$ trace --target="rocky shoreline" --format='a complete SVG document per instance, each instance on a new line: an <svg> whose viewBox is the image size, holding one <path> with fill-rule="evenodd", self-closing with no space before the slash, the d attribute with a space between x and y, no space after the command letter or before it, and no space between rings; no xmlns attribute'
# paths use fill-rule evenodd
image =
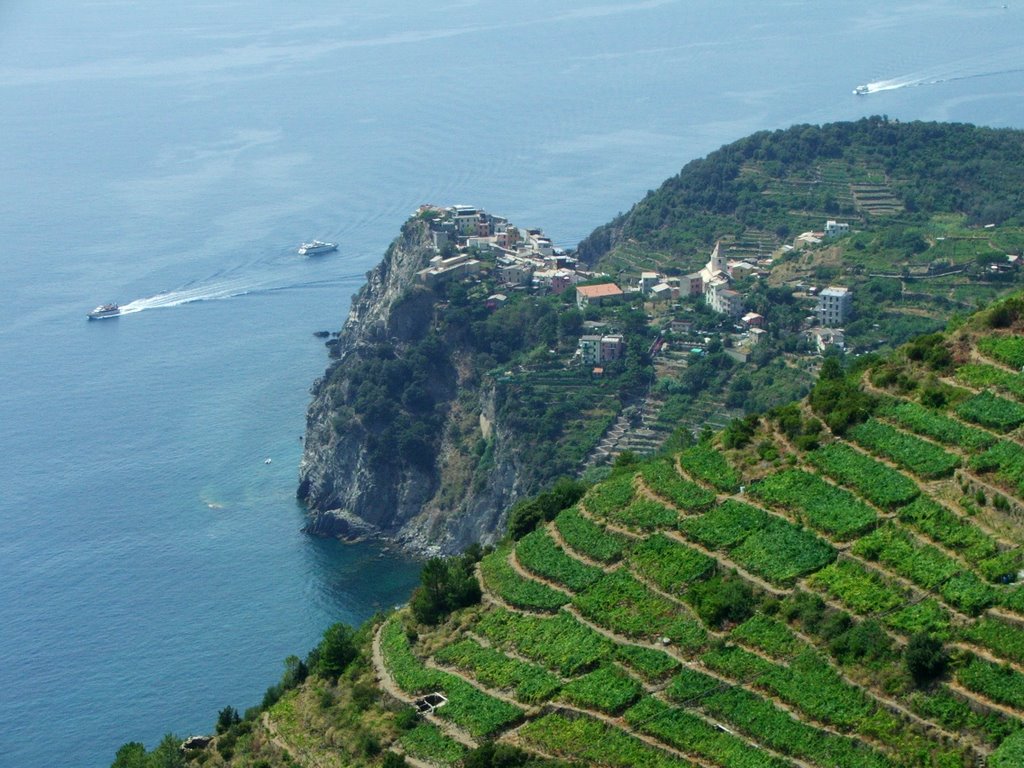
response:
<svg viewBox="0 0 1024 768"><path fill-rule="evenodd" d="M352 377L361 365L377 356L399 358L420 343L431 327L439 297L416 278L436 254L427 224L415 218L408 220L380 263L367 274L367 282L356 294L342 331L329 341L332 361L325 374L312 385L297 496L308 508L307 533L350 541L372 537L391 542L412 555L429 556L459 552L471 542L492 540L503 527L505 510L522 494L513 456L513 436L494 423L492 392L468 379L459 362L460 351L455 343L444 347L437 374L426 382L438 410L444 414L431 461L416 463L393 453L381 458L373 449L388 436L367 419L354 413L359 391ZM484 482L464 483L467 456L460 446L483 438L486 423L495 458Z"/></svg>

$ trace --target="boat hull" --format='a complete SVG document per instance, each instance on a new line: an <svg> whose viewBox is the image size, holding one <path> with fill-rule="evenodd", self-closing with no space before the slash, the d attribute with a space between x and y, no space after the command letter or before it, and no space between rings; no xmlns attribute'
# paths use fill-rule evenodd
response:
<svg viewBox="0 0 1024 768"><path fill-rule="evenodd" d="M310 243L304 243L299 247L297 251L299 255L309 256L318 255L335 251L338 249L337 244L318 241Z"/></svg>
<svg viewBox="0 0 1024 768"><path fill-rule="evenodd" d="M96 320L112 318L120 315L121 311L120 307L116 305L103 305L98 307L87 314L88 320Z"/></svg>

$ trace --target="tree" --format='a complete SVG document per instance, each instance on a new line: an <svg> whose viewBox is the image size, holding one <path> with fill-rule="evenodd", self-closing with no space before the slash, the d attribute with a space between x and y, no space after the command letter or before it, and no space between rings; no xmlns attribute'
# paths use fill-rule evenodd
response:
<svg viewBox="0 0 1024 768"><path fill-rule="evenodd" d="M576 503L586 490L587 484L570 478L562 477L555 481L552 487L533 498L516 504L512 509L509 516L508 530L510 535L517 540L534 530L543 521L554 519L558 513Z"/></svg>
<svg viewBox="0 0 1024 768"><path fill-rule="evenodd" d="M743 579L735 578L733 573L719 576L692 585L688 591L685 599L689 602L704 622L710 626L719 627L726 622L740 623L750 616L754 609L754 597L751 589Z"/></svg>
<svg viewBox="0 0 1024 768"><path fill-rule="evenodd" d="M416 620L425 624L437 624L452 611L478 602L481 598L481 591L473 572L473 568L476 560L475 553L467 554L460 557L446 558L431 558L425 565L421 573L421 584L414 592L410 600L411 609Z"/></svg>
<svg viewBox="0 0 1024 768"><path fill-rule="evenodd" d="M218 717L216 725L216 734L222 734L241 721L239 714L235 708L229 705L224 708L218 713Z"/></svg>
<svg viewBox="0 0 1024 768"><path fill-rule="evenodd" d="M828 354L825 357L819 373L819 379L823 381L841 380L844 375L842 361L838 355Z"/></svg>
<svg viewBox="0 0 1024 768"><path fill-rule="evenodd" d="M130 742L124 744L118 749L113 762L111 768L147 768L148 761L145 748L143 744L139 742Z"/></svg>
<svg viewBox="0 0 1024 768"><path fill-rule="evenodd" d="M174 734L167 733L152 751L147 753L143 744L136 742L131 742L123 744L116 753L112 768L186 768L186 759L180 747L182 739Z"/></svg>
<svg viewBox="0 0 1024 768"><path fill-rule="evenodd" d="M876 621L869 619L852 626L831 640L829 644L829 650L840 662L845 664L854 661L876 661L886 658L890 653L892 642L886 632Z"/></svg>
<svg viewBox="0 0 1024 768"><path fill-rule="evenodd" d="M506 744L486 743L467 753L463 761L464 768L528 768L529 766L551 764L547 761L539 760L533 755L514 746Z"/></svg>
<svg viewBox="0 0 1024 768"><path fill-rule="evenodd" d="M319 651L315 670L318 675L327 679L336 680L339 676L356 657L358 652L354 638L354 629L342 623L336 623L327 628L318 647Z"/></svg>
<svg viewBox="0 0 1024 768"><path fill-rule="evenodd" d="M639 456L634 452L630 450L624 450L616 456L613 466L617 469L622 468L629 468L635 466L639 461Z"/></svg>
<svg viewBox="0 0 1024 768"><path fill-rule="evenodd" d="M185 768L186 762L184 754L180 748L182 739L173 734L169 733L164 736L159 744L148 756L147 768Z"/></svg>
<svg viewBox="0 0 1024 768"><path fill-rule="evenodd" d="M285 671L281 680L281 686L285 689L290 689L295 687L302 683L308 675L309 671L309 665L297 656L291 655L284 660Z"/></svg>
<svg viewBox="0 0 1024 768"><path fill-rule="evenodd" d="M949 660L940 640L927 632L918 632L910 638L904 653L904 661L908 671L918 686L922 686L932 681L943 673Z"/></svg>

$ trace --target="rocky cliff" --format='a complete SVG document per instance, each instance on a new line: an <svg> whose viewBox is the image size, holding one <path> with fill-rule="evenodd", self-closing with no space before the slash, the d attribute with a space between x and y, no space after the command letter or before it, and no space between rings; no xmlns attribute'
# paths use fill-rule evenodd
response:
<svg viewBox="0 0 1024 768"><path fill-rule="evenodd" d="M475 376L470 353L451 333L437 332L438 313L443 310L443 297L419 282L416 273L427 266L434 253L427 224L411 218L353 300L349 315L337 339L330 343L333 362L312 388L298 494L309 510L308 532L349 539L370 536L384 537L417 554L455 553L474 541L491 541L504 525L504 514L511 502L529 490L520 486L516 455L522 451L521 442L495 415L495 388Z"/></svg>

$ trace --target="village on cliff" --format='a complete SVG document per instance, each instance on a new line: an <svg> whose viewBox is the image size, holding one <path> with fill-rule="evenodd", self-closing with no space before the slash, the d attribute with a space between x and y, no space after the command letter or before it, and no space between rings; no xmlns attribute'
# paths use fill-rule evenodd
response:
<svg viewBox="0 0 1024 768"><path fill-rule="evenodd" d="M520 229L504 218L466 204L443 207L423 204L414 215L428 221L436 254L418 276L425 285L436 286L447 281L488 278L497 291L484 299L491 309L502 305L518 293L563 293L573 289L579 310L620 302L642 302L649 319L665 330L651 350L653 355L666 352L672 347L700 357L716 338L737 361L745 363L752 348L766 340L770 332L764 315L748 310L745 294L754 281L767 279L778 257L799 248L811 247L850 234L849 223L828 220L821 231L803 233L778 253L761 256L734 254L724 240L717 241L704 267L689 274L665 274L646 270L633 275L621 271L614 279L608 274L588 270L571 251L556 247L541 229ZM846 286L798 284L793 291L809 308L801 331L804 350L811 354L822 354L829 346L846 349L843 326L853 315L853 291ZM574 363L594 367L622 356L625 338L603 321L587 321L588 333L580 336ZM718 316L714 330L700 326L694 308L701 305Z"/></svg>

